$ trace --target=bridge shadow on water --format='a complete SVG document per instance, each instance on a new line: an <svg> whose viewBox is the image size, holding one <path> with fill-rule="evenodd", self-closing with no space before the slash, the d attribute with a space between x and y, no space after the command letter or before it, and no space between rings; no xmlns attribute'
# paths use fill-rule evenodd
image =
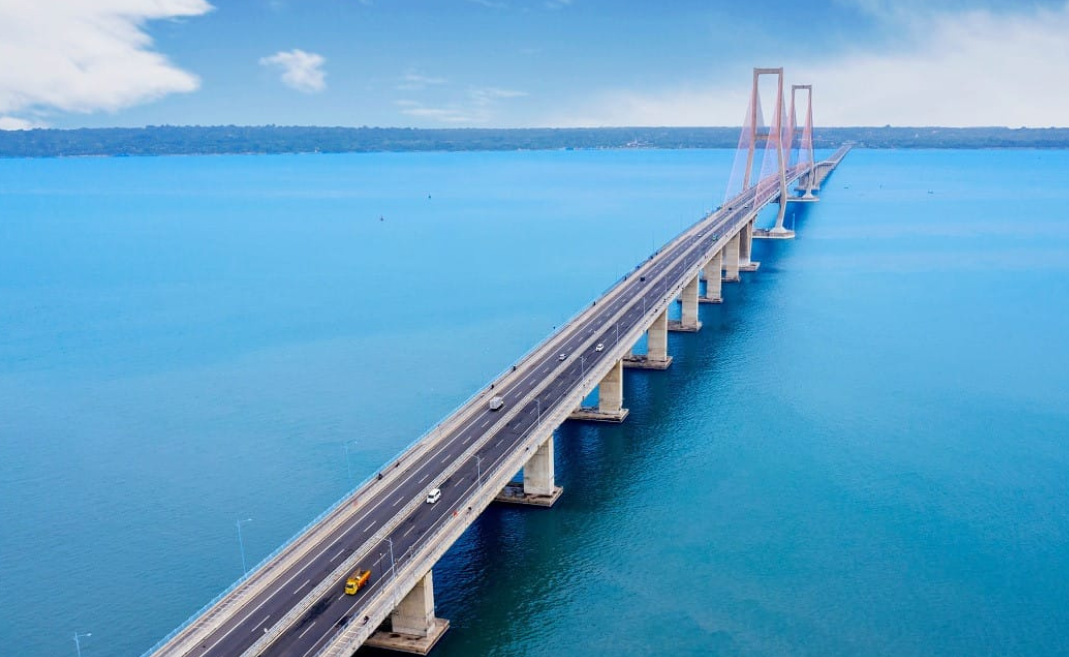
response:
<svg viewBox="0 0 1069 657"><path fill-rule="evenodd" d="M712 436L696 428L679 434L693 416L710 411L694 408L715 396L724 369L736 368L739 354L759 342L764 313L771 312L782 260L788 258L795 242L754 241L753 257L762 264L758 272L743 274L742 282L722 285L724 304L700 306L701 332L669 334L669 350L674 362L667 371L625 370L624 398L631 415L621 424L566 422L555 433L556 479L565 491L552 510L492 504L433 569L437 615L450 620L451 627L433 652L436 656L510 653L557 631L554 613L562 605L596 598L598 586L611 585L622 574L609 571L604 553L607 542L625 544L632 539L615 531L638 505L646 505L657 480L674 477L679 462L702 441L724 440L730 429ZM787 218L797 228L805 224L811 205L792 204ZM670 536L642 536L641 541L671 541ZM363 648L360 655L392 654Z"/></svg>

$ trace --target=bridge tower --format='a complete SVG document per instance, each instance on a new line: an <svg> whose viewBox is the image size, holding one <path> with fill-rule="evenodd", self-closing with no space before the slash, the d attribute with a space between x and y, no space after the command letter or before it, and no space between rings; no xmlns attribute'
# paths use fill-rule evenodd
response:
<svg viewBox="0 0 1069 657"><path fill-rule="evenodd" d="M733 198L743 191L750 189L752 180L758 142L764 142L764 150L758 177L752 186L758 187L758 191L767 190L769 186L778 186L781 203L774 233L786 233L782 226L785 213L785 204L781 201L787 197L786 174L793 128L787 125L785 107L783 67L777 68L754 68L750 98L725 199ZM762 76L774 76L776 83L776 97L772 125L765 127L759 87Z"/></svg>
<svg viewBox="0 0 1069 657"><path fill-rule="evenodd" d="M790 142L793 155L795 147L796 131L796 100L797 92L801 90L806 92L806 108L805 121L800 139L797 143L798 156L797 165L807 165L807 170L802 179L804 183L803 188L804 194L802 198L808 200L817 200L813 193L815 160L813 143L812 90L812 85L792 85L791 92L791 108L789 114L790 126Z"/></svg>

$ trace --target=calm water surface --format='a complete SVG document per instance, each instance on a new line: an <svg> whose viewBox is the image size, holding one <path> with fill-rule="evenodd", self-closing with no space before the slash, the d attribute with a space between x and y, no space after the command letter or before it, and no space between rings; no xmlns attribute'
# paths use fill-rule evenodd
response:
<svg viewBox="0 0 1069 657"><path fill-rule="evenodd" d="M137 656L242 574L235 520L253 517L243 528L247 560L257 562L705 209L719 203L732 161L728 151L569 152L0 160L0 654L21 657L74 655L73 632L85 632L83 656ZM626 424L610 427L568 424L557 433L557 475L566 492L552 512L491 507L434 571L439 615L453 622L435 655L1032 655L1069 655L1069 225L1065 212L1069 153L1044 151L857 151L832 175L822 201L791 217L800 237L788 243L755 243L760 270L725 288L725 304L701 307L702 332L670 336L671 370L625 375Z"/></svg>

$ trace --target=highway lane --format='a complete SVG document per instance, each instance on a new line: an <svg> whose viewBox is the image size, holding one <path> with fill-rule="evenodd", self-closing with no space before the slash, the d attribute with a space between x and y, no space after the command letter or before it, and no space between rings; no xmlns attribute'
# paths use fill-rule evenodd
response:
<svg viewBox="0 0 1069 657"><path fill-rule="evenodd" d="M646 274L647 282L633 282L626 291L585 324L580 331L571 332L562 350L569 355L561 370L541 392L512 422L491 437L486 447L478 452L480 463L474 457L464 464L442 488L443 497L436 505L425 505L413 513L392 535L394 557L398 564L408 558L409 552L437 523L451 516L457 501L466 499L472 487L477 486L480 469L485 476L515 450L539 421L539 415L548 413L581 382L586 372L613 351L618 335L623 335L644 317L643 298L650 309L665 298L666 289L673 287L661 282L679 278L697 263L697 257L674 265L662 279L662 274L672 259L700 243L702 251L711 248L721 236L723 229L748 213L752 202L745 194L721 219L695 236L680 243ZM378 587L388 584L388 543L384 541L372 549L372 557L378 555L371 568L385 566L386 570L376 569L384 576L356 596L345 596L340 584L316 603L306 615L276 641L264 655L310 657L328 643L337 631L350 622L363 622L364 616L360 611L363 601L372 598ZM619 320L603 326L595 342L589 344L581 354L575 351L590 338L591 325L600 324L627 303L632 305ZM523 397L535 387L528 374L518 388L510 390L513 396ZM555 353L550 353L533 371L548 374L552 371ZM597 352L594 345L599 342L606 345L606 351Z"/></svg>
<svg viewBox="0 0 1069 657"><path fill-rule="evenodd" d="M359 503L364 506L354 520L336 529L313 549L311 558L280 576L266 591L244 606L241 612L210 635L191 655L239 655L339 564L388 523L410 501L425 494L428 483L471 444L485 437L500 415L485 408L441 440L418 463L412 464L394 488ZM584 370L593 367L610 352L585 351L585 368L575 351L613 312L643 297L651 309L663 297L666 286L660 277L673 259L701 241L707 249L719 238L721 230L746 214L754 193L751 189L697 235L683 239L657 255L655 263L643 273L647 281L634 274L623 283L616 297L595 316L560 332L550 340L557 346L523 365L509 383L493 392L506 398L506 409L546 382L548 386L511 421L491 436L479 453L484 474L505 458L538 420L539 410L544 414L563 399L580 380ZM279 655L310 655L350 619L363 619L358 607L387 582L391 546L385 539L370 549L368 561L374 572L370 584L356 596L344 596L340 582L264 654ZM477 481L480 463L473 457L442 485L443 499L436 505L420 505L390 535L394 561L402 561L419 541ZM643 308L639 300L619 320L621 336L641 319ZM617 322L602 326L597 339L608 346L615 345ZM678 263L666 276L679 278L685 267ZM559 351L570 354L565 362L557 361Z"/></svg>
<svg viewBox="0 0 1069 657"><path fill-rule="evenodd" d="M313 557L294 571L281 575L277 583L245 605L248 611L233 618L204 640L192 654L203 655L213 654L226 655L240 654L261 632L279 619L292 604L292 599L330 572L344 550L352 551L361 545L389 520L400 506L427 489L422 485L441 469L443 460L447 461L465 445L485 429L491 420L496 420L488 409L474 416L457 432L445 438L408 472L400 486L381 499L363 501L368 506L356 520L336 530L313 551ZM494 391L506 398L506 404L519 401L542 377L532 378L558 363L555 349L538 361L526 365L527 375L513 387ZM559 333L555 341L566 340L561 348L568 349L572 337L582 333L583 326Z"/></svg>

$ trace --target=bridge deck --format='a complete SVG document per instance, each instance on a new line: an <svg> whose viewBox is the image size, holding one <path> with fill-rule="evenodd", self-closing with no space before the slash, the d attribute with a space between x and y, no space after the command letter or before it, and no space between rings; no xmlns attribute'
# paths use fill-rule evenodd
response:
<svg viewBox="0 0 1069 657"><path fill-rule="evenodd" d="M508 483L546 436L569 416L612 366L626 354L650 324L676 298L685 283L746 224L759 209L779 197L779 185L750 188L676 237L597 300L446 420L438 428L399 457L194 622L149 654L159 657L259 655L348 655L366 640L402 598ZM354 597L342 592L344 577L357 567L372 569L372 580ZM424 504L427 489L439 487L443 495L437 504ZM487 407L489 396L503 396L506 406L496 413ZM788 175L788 185L806 172L798 166ZM822 164L838 165L845 150Z"/></svg>

